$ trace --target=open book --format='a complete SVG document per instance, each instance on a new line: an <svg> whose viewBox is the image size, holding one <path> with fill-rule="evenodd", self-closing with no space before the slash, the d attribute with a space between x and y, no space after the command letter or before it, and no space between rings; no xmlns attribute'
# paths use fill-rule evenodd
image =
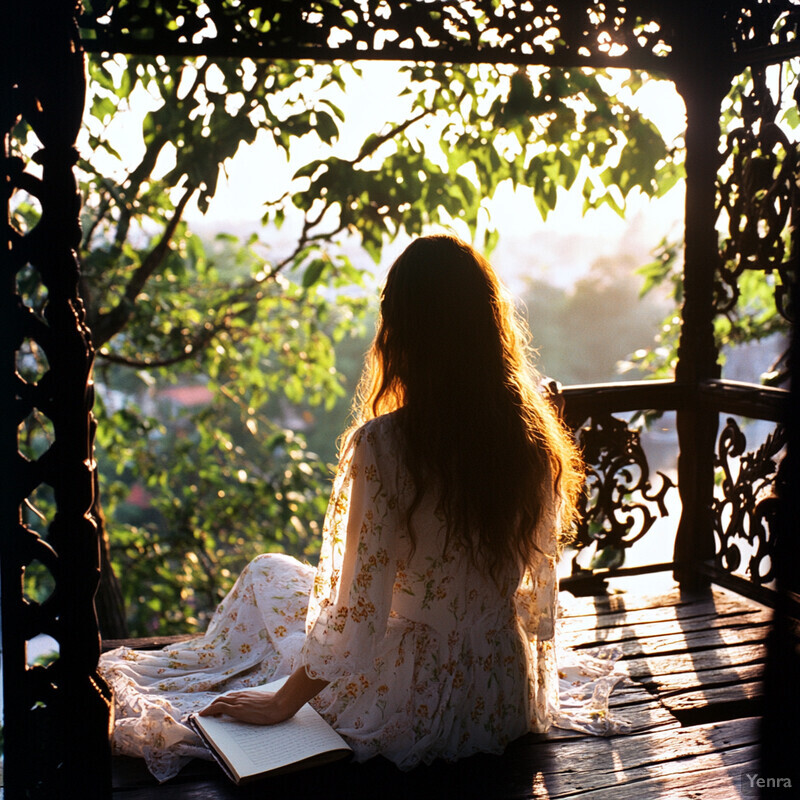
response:
<svg viewBox="0 0 800 800"><path fill-rule="evenodd" d="M327 763L351 754L352 750L342 738L310 705L305 704L291 719L269 726L244 723L227 716L213 717L190 716L189 721L229 777L237 784L265 776ZM286 678L254 688L261 691L274 692L285 682Z"/></svg>

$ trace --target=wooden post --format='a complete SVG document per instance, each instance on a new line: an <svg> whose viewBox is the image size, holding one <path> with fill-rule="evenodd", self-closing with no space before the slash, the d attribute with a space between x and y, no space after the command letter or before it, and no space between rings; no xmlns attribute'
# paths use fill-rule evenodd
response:
<svg viewBox="0 0 800 800"><path fill-rule="evenodd" d="M4 690L5 798L56 798L74 791L92 800L110 796L110 693L97 672L100 644L93 602L99 575L98 536L92 515L94 477L91 369L94 355L78 289L79 197L73 169L78 157L75 147L85 100L85 66L75 18L79 6L74 0L28 0L6 17L2 47L2 108L5 218L2 260L0 366L3 371L0 434L6 489L3 493L1 538ZM51 421L53 434L51 447L35 461L26 461L18 451L18 427L35 408ZM52 487L57 509L43 538L23 524L20 507L41 482ZM26 170L26 158L12 158L9 150L14 126L21 119L29 124L43 146L31 157L42 169L41 179ZM33 229L24 233L11 227L9 202L14 189L23 188L41 204L41 217ZM49 599L40 604L22 597L23 570L36 559L51 572L56 587ZM29 338L46 354L48 370L36 383L25 383L17 374L18 351ZM33 312L19 292L16 276L27 265L37 272L48 295L43 316ZM59 642L59 658L47 667L27 667L26 642L41 632L50 634Z"/></svg>
<svg viewBox="0 0 800 800"><path fill-rule="evenodd" d="M684 398L677 413L677 429L679 441L678 480L682 509L674 550L675 576L684 588L699 589L709 582L694 569L702 562L714 557L714 542L710 509L714 483L714 459L718 415L701 404L699 388L703 380L719 376L718 355L713 334L715 274L719 256L716 228L716 178L721 159L719 148L721 101L731 84L725 57L727 43L722 38L718 4L680 3L681 34L678 39L680 72L676 76L677 87L685 102L687 115L686 148L685 257L683 283L684 296L676 378Z"/></svg>

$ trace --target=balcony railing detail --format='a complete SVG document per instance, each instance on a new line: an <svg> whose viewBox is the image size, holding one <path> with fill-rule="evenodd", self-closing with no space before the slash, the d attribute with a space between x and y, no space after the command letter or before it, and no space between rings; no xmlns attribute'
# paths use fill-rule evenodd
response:
<svg viewBox="0 0 800 800"><path fill-rule="evenodd" d="M716 463L721 480L711 507L716 543L716 566L730 573L743 575L757 587L770 587L775 578L774 539L779 509L777 489L786 441L786 429L778 424L757 450L748 451L746 437L736 420L729 417L719 436Z"/></svg>
<svg viewBox="0 0 800 800"><path fill-rule="evenodd" d="M675 485L669 476L659 472L657 486L653 485L646 455L641 443L640 431L629 427L627 422L605 413L593 417L578 429L577 438L587 465L586 490L580 505L581 517L573 545L577 549L595 545L594 568L611 569L623 566L627 549L642 538L658 519L668 515L665 497ZM585 576L586 568L577 564L577 553L573 561L573 576Z"/></svg>
<svg viewBox="0 0 800 800"><path fill-rule="evenodd" d="M761 272L760 285L773 287L775 306L779 315L770 322L775 332L786 332L792 317L789 289L792 277L790 273L797 270L800 257L797 237L790 235L800 221L800 145L791 139L789 127L781 120L793 97L795 104L800 96L800 85L795 77L787 81L787 70L773 71L770 77L764 67L754 67L749 70L751 82L746 90L742 88L734 102L740 106L736 121L725 137L717 183L717 229L725 234L720 246L715 295L715 314L723 315L765 314L766 308L736 309L740 301L743 276L746 271ZM773 381L785 379L785 364L781 369L780 362L771 368Z"/></svg>

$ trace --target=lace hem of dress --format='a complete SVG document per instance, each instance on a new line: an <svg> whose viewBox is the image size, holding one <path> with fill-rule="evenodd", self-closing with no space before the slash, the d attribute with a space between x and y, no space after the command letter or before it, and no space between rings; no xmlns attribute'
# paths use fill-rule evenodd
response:
<svg viewBox="0 0 800 800"><path fill-rule="evenodd" d="M621 648L614 646L585 650L580 655L571 650L559 648L557 654L559 685L559 709L553 721L555 727L583 732L594 735L605 736L628 733L632 730L630 722L619 717L611 712L609 704L610 694L620 681L625 679L626 675L618 669L617 663L622 654Z"/></svg>

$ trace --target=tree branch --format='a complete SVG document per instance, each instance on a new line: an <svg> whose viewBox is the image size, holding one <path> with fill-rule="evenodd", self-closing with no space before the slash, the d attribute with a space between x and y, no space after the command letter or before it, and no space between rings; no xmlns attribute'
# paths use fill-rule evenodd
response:
<svg viewBox="0 0 800 800"><path fill-rule="evenodd" d="M385 143L393 139L412 125L430 114L434 113L434 109L430 107L422 111L416 116L396 125L384 134L377 136L372 141L368 140L369 144L365 142L355 159L351 163L355 165L374 153L377 149Z"/></svg>
<svg viewBox="0 0 800 800"><path fill-rule="evenodd" d="M174 235L185 208L195 191L195 187L188 185L177 205L173 214L156 246L151 250L131 277L126 286L122 298L111 311L98 316L92 333L95 345L98 349L117 333L124 328L132 314L135 301L150 276L161 266L168 251L171 240Z"/></svg>
<svg viewBox="0 0 800 800"><path fill-rule="evenodd" d="M159 359L155 359L128 357L119 355L109 352L100 351L97 357L107 362L118 364L138 369L147 369L172 366L187 360L197 354L195 348L193 348L189 350L171 357Z"/></svg>
<svg viewBox="0 0 800 800"><path fill-rule="evenodd" d="M134 302L147 280L163 261L186 204L194 192L194 188L190 186L186 190L160 240L132 276L119 303L109 312L98 319L94 333L94 338L98 349L124 327L131 315ZM220 302L220 307L229 306L233 303L247 300L250 293L259 286L277 277L279 273L295 260L304 247L315 241L329 239L345 228L341 224L333 232L313 234L313 228L321 222L325 214L326 208L314 217L305 216L302 230L295 247L290 254L275 264L258 279L253 279L237 287ZM215 335L229 327L230 315L226 313L221 321L200 335L189 340L183 352L171 356L153 359L122 356L108 352L99 352L98 357L106 361L136 368L148 368L169 367L194 357ZM427 108L365 144L351 164L356 165L374 153L380 146L396 137L418 121L434 113L434 108Z"/></svg>

